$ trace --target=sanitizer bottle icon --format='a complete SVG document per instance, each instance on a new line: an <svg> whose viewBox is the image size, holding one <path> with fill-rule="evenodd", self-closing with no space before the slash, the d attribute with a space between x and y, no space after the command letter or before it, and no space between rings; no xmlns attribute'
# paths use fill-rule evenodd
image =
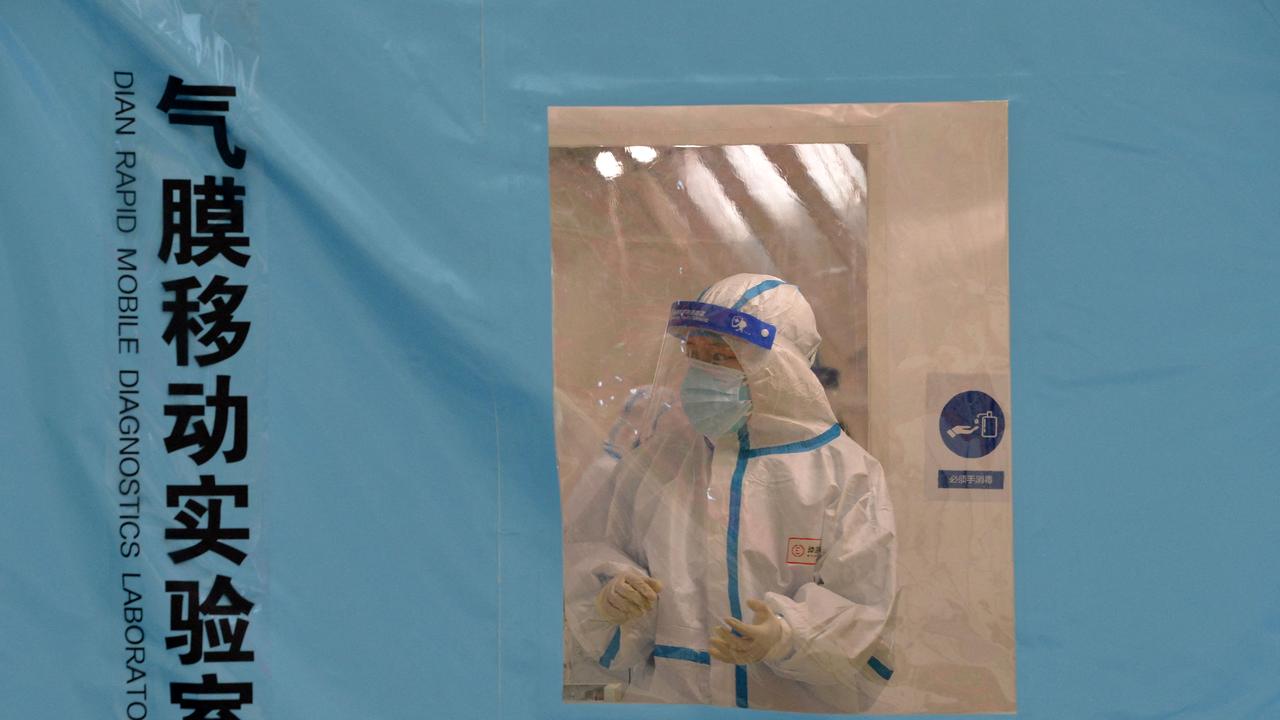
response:
<svg viewBox="0 0 1280 720"><path fill-rule="evenodd" d="M978 415L975 419L980 426L980 436L984 438L996 438L999 433L999 420L993 412L988 411Z"/></svg>

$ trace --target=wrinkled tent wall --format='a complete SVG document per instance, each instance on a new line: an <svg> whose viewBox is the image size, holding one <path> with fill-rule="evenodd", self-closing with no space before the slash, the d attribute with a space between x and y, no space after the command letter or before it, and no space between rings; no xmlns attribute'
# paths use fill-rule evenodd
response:
<svg viewBox="0 0 1280 720"><path fill-rule="evenodd" d="M230 22L258 47L256 114L242 138L261 164L254 195L267 211L255 237L270 261L262 336L265 478L259 546L268 619L256 626L265 716L321 718L599 718L601 709L560 703L560 520L554 441L547 107L1009 100L1011 391L1017 400L1016 593L1019 716L1030 718L1192 715L1227 719L1274 716L1280 663L1274 539L1276 445L1270 433L1276 395L1278 208L1277 2L1104 4L862 2L799 7L764 1L714 5L550 3L58 2L7 2L0 14L0 124L6 139L0 196L0 406L0 478L6 494L0 509L0 662L11 715L37 717L120 717L126 697L112 481L102 473L115 411L105 364L110 349L111 71L125 67L163 72L197 64L190 38ZM164 597L149 597L149 650L163 658ZM155 717L163 717L166 673L154 668ZM709 708L663 708L673 719L721 716ZM610 717L650 718L653 708L618 707ZM158 10L182 16L163 28L148 21Z"/></svg>

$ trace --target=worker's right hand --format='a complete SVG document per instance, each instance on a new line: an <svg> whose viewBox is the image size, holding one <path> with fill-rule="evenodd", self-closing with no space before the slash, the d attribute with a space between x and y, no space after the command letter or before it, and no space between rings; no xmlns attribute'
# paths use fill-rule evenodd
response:
<svg viewBox="0 0 1280 720"><path fill-rule="evenodd" d="M657 580L638 573L623 573L612 578L601 590L596 597L595 604L598 613L603 619L618 625L641 616L654 608L663 584Z"/></svg>

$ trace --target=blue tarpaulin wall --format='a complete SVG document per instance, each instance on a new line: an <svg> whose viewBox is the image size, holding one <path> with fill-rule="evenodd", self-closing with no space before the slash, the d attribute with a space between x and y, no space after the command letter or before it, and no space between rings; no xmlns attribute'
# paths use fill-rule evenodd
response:
<svg viewBox="0 0 1280 720"><path fill-rule="evenodd" d="M829 2L825 3L279 2L234 5L237 60L256 62L245 135L259 252L252 369L258 438L255 561L260 570L256 713L275 718L652 718L654 708L561 705L560 542L553 434L546 110L549 105L731 104L1009 99L1012 375L1020 422L1015 527L1019 717L1250 718L1280 715L1280 564L1274 559L1280 444L1275 441L1280 255L1280 4L1274 2ZM148 84L139 107L152 113L165 75L183 70L183 28L148 25L147 2L6 2L0 13L0 337L0 519L0 681L8 718L123 717L124 662L114 483L104 468L114 442L111 71L126 66ZM179 717L167 700L162 596L147 599L154 612L151 717ZM727 717L734 711L674 706L663 718Z"/></svg>

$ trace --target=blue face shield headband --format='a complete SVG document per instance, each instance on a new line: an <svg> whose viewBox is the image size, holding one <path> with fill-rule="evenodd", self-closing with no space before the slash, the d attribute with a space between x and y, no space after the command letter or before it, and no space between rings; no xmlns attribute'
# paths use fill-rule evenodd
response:
<svg viewBox="0 0 1280 720"><path fill-rule="evenodd" d="M668 332L672 332L675 328L685 328L715 332L722 335L735 337L765 349L771 349L776 333L776 327L741 311L707 303L692 301L679 301L672 304L668 325Z"/></svg>
<svg viewBox="0 0 1280 720"><path fill-rule="evenodd" d="M695 428L711 439L715 439L740 427L750 412L752 405L745 375L741 370L708 363L691 357L690 364L680 390L683 410ZM777 328L747 313L717 305L693 301L680 301L672 305L667 331L680 338L703 334L719 338L734 337L767 350L771 349Z"/></svg>

